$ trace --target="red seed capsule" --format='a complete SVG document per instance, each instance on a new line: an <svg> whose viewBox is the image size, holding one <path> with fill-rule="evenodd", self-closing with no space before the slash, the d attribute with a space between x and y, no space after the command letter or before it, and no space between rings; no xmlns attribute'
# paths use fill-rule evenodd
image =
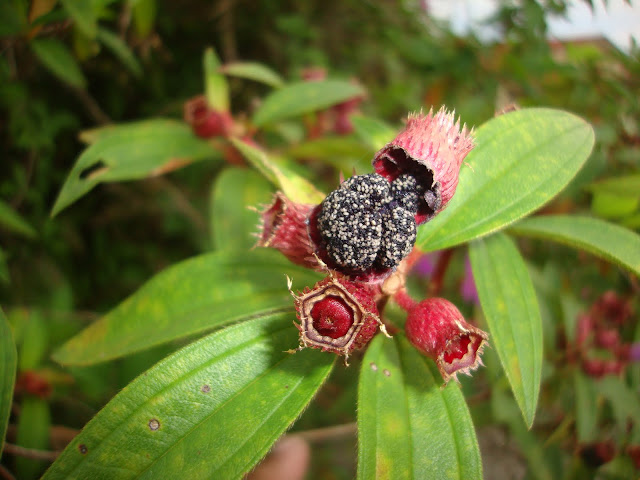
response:
<svg viewBox="0 0 640 480"><path fill-rule="evenodd" d="M405 129L396 136L396 138L376 153L372 163L376 172L392 182L403 175L402 184L409 182L408 176L414 177L418 185L419 201L415 220L418 225L429 220L445 207L455 192L458 182L459 170L464 159L474 146L471 134L465 126L460 127L460 120L456 121L453 113L447 112L443 107L434 115L432 110L426 115L419 114L409 115Z"/></svg>
<svg viewBox="0 0 640 480"><path fill-rule="evenodd" d="M307 288L298 295L293 294L295 301L295 306L300 324L295 323L300 333L300 348L309 347L332 352L345 357L345 362L352 351L364 347L376 333L378 326L386 333L381 323L371 287L365 284L352 282L337 274L331 274L326 278L319 282L312 288Z"/></svg>
<svg viewBox="0 0 640 480"><path fill-rule="evenodd" d="M443 378L447 382L452 378L457 380L456 373L463 373L467 374L482 364L481 355L488 338L488 334L480 329L466 322L459 310L450 301L440 298L430 298L419 303L409 311L405 327L407 338L420 351L435 361Z"/></svg>
<svg viewBox="0 0 640 480"><path fill-rule="evenodd" d="M314 269L323 269L315 255L317 247L308 233L308 217L316 206L308 204L300 204L292 201L281 192L277 192L274 196L271 204L267 206L260 212L261 216L259 239L256 246L261 247L269 247L277 249L293 263Z"/></svg>

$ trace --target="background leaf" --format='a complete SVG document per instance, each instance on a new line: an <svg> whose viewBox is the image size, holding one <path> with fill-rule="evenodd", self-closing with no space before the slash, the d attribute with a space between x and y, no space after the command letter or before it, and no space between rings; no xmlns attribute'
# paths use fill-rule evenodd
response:
<svg viewBox="0 0 640 480"><path fill-rule="evenodd" d="M104 28L98 28L97 39L105 45L127 68L132 73L139 78L142 74L142 67L133 53L126 43L119 37L110 31Z"/></svg>
<svg viewBox="0 0 640 480"><path fill-rule="evenodd" d="M296 202L314 204L320 203L324 198L324 194L317 190L315 186L307 180L296 173L290 170L283 165L277 164L261 150L248 144L244 141L236 138L229 139L235 147L239 150L241 154L271 182L285 193L288 198Z"/></svg>
<svg viewBox="0 0 640 480"><path fill-rule="evenodd" d="M471 242L469 253L475 282L483 312L491 334L489 343L497 352L527 426L531 429L534 419L540 388L542 361L542 322L535 292L526 266L512 240L504 234L500 233L484 239Z"/></svg>
<svg viewBox="0 0 640 480"><path fill-rule="evenodd" d="M17 357L16 346L14 342L12 331L2 310L0 310L0 459L2 456L4 441L12 404L14 386L16 377Z"/></svg>
<svg viewBox="0 0 640 480"><path fill-rule="evenodd" d="M298 345L298 332L292 324L295 314L289 313L260 318L227 328L197 341L164 360L135 380L94 417L65 450L45 475L45 479L81 478L110 479L202 478L239 479L263 457L274 442L300 414L329 374L336 357L310 348L293 354L284 351Z"/></svg>
<svg viewBox="0 0 640 480"><path fill-rule="evenodd" d="M610 261L640 276L640 235L630 230L608 222L594 218L575 216L554 215L552 216L537 216L525 219L512 226L509 231L516 234L555 241L572 247L581 249Z"/></svg>
<svg viewBox="0 0 640 480"><path fill-rule="evenodd" d="M293 301L287 289L285 274L292 278L297 289L312 285L321 277L312 271L292 264L278 252L268 249L260 249L250 252L219 252L202 255L179 263L157 274L130 297L93 324L65 343L54 355L54 359L62 364L85 365L97 363L122 356L172 340L266 313L293 309Z"/></svg>
<svg viewBox="0 0 640 480"><path fill-rule="evenodd" d="M219 71L220 65L220 61L213 48L206 48L203 58L205 93L209 106L215 110L220 111L229 111L230 107L229 90L227 79Z"/></svg>
<svg viewBox="0 0 640 480"><path fill-rule="evenodd" d="M333 80L291 83L269 94L255 113L253 119L254 124L259 127L285 119L320 110L342 102L365 94L363 87L347 81Z"/></svg>
<svg viewBox="0 0 640 480"><path fill-rule="evenodd" d="M18 418L16 437L16 444L22 447L40 450L49 450L49 436L51 424L51 417L48 402L42 398L31 396L26 396L22 401L20 405L20 415ZM16 468L19 478L27 480L32 479L39 478L42 472L46 466L46 462L40 461L25 457L20 457L16 459Z"/></svg>
<svg viewBox="0 0 640 480"><path fill-rule="evenodd" d="M97 13L94 6L95 2L84 0L61 0L61 2L68 13L74 21L78 29L86 36L91 39L95 38L97 31Z"/></svg>
<svg viewBox="0 0 640 480"><path fill-rule="evenodd" d="M30 45L33 51L43 65L57 77L63 81L75 87L83 89L86 88L86 80L80 68L75 59L64 43L56 39L50 38L39 38L31 40Z"/></svg>
<svg viewBox="0 0 640 480"><path fill-rule="evenodd" d="M393 140L398 131L379 119L374 118L361 115L354 115L350 117L355 130L355 134L367 144L375 151L379 150L389 142Z"/></svg>
<svg viewBox="0 0 640 480"><path fill-rule="evenodd" d="M256 243L257 239L252 234L258 233L259 213L247 207L259 207L270 202L273 194L271 184L255 171L245 168L228 168L219 175L212 186L211 195L210 220L212 241L214 248L221 250L250 250Z"/></svg>
<svg viewBox="0 0 640 480"><path fill-rule="evenodd" d="M0 200L0 226L3 228L15 233L19 234L28 238L32 238L36 236L36 232L32 226L18 214L15 210L2 200Z"/></svg>
<svg viewBox="0 0 640 480"><path fill-rule="evenodd" d="M631 174L625 176L605 179L591 184L586 187L587 190L596 193L607 193L625 196L631 196L640 197L640 174Z"/></svg>
<svg viewBox="0 0 640 480"><path fill-rule="evenodd" d="M396 335L393 341L379 334L368 347L363 361L358 393L358 480L373 479L467 479L482 479L482 467L479 449L471 417L459 387L455 382L450 382L445 388L441 388L442 380L433 364L418 352L400 335Z"/></svg>
<svg viewBox="0 0 640 480"><path fill-rule="evenodd" d="M260 82L278 89L283 86L284 82L280 75L273 70L262 63L254 62L234 62L232 63L228 63L220 67L219 70L224 74L248 79Z"/></svg>
<svg viewBox="0 0 640 480"><path fill-rule="evenodd" d="M91 143L81 154L68 176L58 196L52 211L52 217L102 182L111 182L137 179L160 175L185 166L193 162L217 156L215 150L205 141L195 136L184 123L168 119L153 119L133 123L101 128L83 133L82 139Z"/></svg>
<svg viewBox="0 0 640 480"><path fill-rule="evenodd" d="M475 134L476 146L468 155L461 170L457 190L449 205L431 221L419 227L416 245L424 251L436 250L460 244L498 230L541 207L563 189L586 161L593 146L594 134L591 126L578 117L564 111L536 108L519 110L499 116L482 125Z"/></svg>

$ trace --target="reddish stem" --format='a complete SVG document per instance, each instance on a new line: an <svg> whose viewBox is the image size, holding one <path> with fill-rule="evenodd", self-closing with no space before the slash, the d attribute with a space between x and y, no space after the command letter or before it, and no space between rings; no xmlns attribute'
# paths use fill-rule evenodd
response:
<svg viewBox="0 0 640 480"><path fill-rule="evenodd" d="M434 270L428 290L428 297L434 297L439 295L442 289L444 281L444 277L449 266L454 250L450 249L442 250L439 256Z"/></svg>
<svg viewBox="0 0 640 480"><path fill-rule="evenodd" d="M408 312L414 308L418 303L407 293L406 289L402 288L395 293L393 297L395 302L403 309Z"/></svg>

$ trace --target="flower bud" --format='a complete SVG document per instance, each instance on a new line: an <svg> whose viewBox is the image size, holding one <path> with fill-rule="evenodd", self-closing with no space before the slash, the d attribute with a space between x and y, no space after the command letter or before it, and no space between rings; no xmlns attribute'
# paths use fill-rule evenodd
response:
<svg viewBox="0 0 640 480"><path fill-rule="evenodd" d="M332 352L345 357L345 364L351 351L364 347L376 333L379 324L384 331L374 299L374 291L366 284L354 283L341 276L332 274L311 288L307 288L298 295L293 294L297 316L300 322L296 326L300 332L300 348L309 347Z"/></svg>
<svg viewBox="0 0 640 480"><path fill-rule="evenodd" d="M293 263L314 269L322 269L315 254L317 248L309 235L307 225L309 216L315 206L310 204L301 204L293 202L281 192L277 192L274 196L271 204L267 206L260 212L261 216L259 239L256 245L258 247L271 247L277 249Z"/></svg>
<svg viewBox="0 0 640 480"><path fill-rule="evenodd" d="M460 167L465 157L474 146L471 134L464 125L461 129L459 119L456 123L453 113L446 112L443 106L434 116L432 109L427 115L418 114L410 115L405 128L396 138L376 153L372 163L376 172L393 182L400 176L410 176L416 179L419 200L415 220L418 225L429 220L445 207L455 192L457 186Z"/></svg>
<svg viewBox="0 0 640 480"><path fill-rule="evenodd" d="M194 98L186 102L184 106L184 120L189 124L196 135L202 138L209 138L219 136L228 136L233 128L233 119L229 113L225 111L218 111L213 109L209 106L205 97L201 95Z"/></svg>
<svg viewBox="0 0 640 480"><path fill-rule="evenodd" d="M419 303L409 311L405 327L407 338L420 351L435 361L442 376L446 383L452 378L457 381L457 373L463 373L467 374L482 364L481 355L488 338L488 334L480 329L466 322L459 310L451 302L441 298L430 298Z"/></svg>

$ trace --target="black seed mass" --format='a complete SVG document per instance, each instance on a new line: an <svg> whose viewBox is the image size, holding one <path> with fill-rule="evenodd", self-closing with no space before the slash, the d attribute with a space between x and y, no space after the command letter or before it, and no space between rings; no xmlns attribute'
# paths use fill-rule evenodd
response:
<svg viewBox="0 0 640 480"><path fill-rule="evenodd" d="M403 174L396 178L391 184L391 194L396 201L405 209L415 214L418 210L420 195L418 184L418 182L414 176L410 174Z"/></svg>
<svg viewBox="0 0 640 480"><path fill-rule="evenodd" d="M329 194L322 203L318 217L318 229L322 238L326 245L326 251L332 263L350 273L362 272L373 267L394 268L412 250L416 237L416 226L414 216L417 209L418 195L415 179L408 174L391 184L383 177L377 174L355 175L342 183L340 187Z"/></svg>
<svg viewBox="0 0 640 480"><path fill-rule="evenodd" d="M396 204L385 210L382 216L383 232L380 250L378 254L378 262L382 267L392 268L398 265L402 259L406 257L411 251L414 245L416 238L416 225L414 213L402 208L400 205Z"/></svg>

